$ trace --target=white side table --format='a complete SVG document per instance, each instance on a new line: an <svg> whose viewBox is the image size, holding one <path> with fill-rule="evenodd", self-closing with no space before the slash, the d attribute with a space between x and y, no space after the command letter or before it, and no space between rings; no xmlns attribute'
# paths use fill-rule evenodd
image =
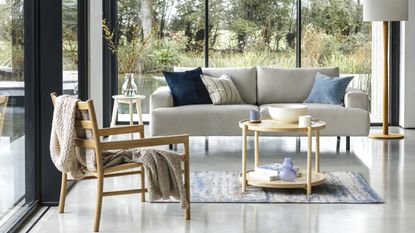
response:
<svg viewBox="0 0 415 233"><path fill-rule="evenodd" d="M135 104L138 115L138 118L139 124L143 124L142 116L141 101L141 100L146 99L144 95L127 96L121 95L115 95L111 97L115 100L114 101L113 110L111 123L111 127L114 127L116 124L116 120L118 109L118 105L121 104L128 104L129 106L130 121L130 125L133 125L133 105Z"/></svg>

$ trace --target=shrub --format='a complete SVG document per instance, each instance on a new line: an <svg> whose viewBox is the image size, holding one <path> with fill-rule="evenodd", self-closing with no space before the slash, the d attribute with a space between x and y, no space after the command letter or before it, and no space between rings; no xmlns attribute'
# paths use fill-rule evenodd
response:
<svg viewBox="0 0 415 233"><path fill-rule="evenodd" d="M168 39L162 39L158 40L148 49L146 58L150 60L146 62L146 70L152 71L150 70L166 69L170 69L174 66L178 65L181 59L181 55L180 48L181 50L181 45L172 40Z"/></svg>

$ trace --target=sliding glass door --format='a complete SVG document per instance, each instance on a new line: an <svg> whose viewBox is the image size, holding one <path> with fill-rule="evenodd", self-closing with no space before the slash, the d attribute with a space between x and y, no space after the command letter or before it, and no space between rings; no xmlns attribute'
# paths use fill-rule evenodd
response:
<svg viewBox="0 0 415 233"><path fill-rule="evenodd" d="M10 222L14 215L21 210L25 203L26 186L25 181L25 112L24 101L25 90L24 63L24 31L23 0L0 0L0 191L0 232L2 232Z"/></svg>

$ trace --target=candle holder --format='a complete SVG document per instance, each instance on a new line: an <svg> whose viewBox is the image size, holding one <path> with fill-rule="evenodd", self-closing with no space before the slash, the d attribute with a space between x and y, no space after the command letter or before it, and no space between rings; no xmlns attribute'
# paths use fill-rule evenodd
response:
<svg viewBox="0 0 415 233"><path fill-rule="evenodd" d="M260 111L258 110L251 110L249 116L249 121L252 123L259 123L261 122L260 117Z"/></svg>

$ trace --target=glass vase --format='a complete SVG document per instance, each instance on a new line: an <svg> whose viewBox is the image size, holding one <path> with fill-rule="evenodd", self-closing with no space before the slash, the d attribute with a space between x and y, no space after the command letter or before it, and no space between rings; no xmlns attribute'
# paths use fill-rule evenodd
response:
<svg viewBox="0 0 415 233"><path fill-rule="evenodd" d="M135 96L137 93L137 86L134 80L134 74L132 73L126 73L125 75L124 82L122 86L122 94L125 96Z"/></svg>

